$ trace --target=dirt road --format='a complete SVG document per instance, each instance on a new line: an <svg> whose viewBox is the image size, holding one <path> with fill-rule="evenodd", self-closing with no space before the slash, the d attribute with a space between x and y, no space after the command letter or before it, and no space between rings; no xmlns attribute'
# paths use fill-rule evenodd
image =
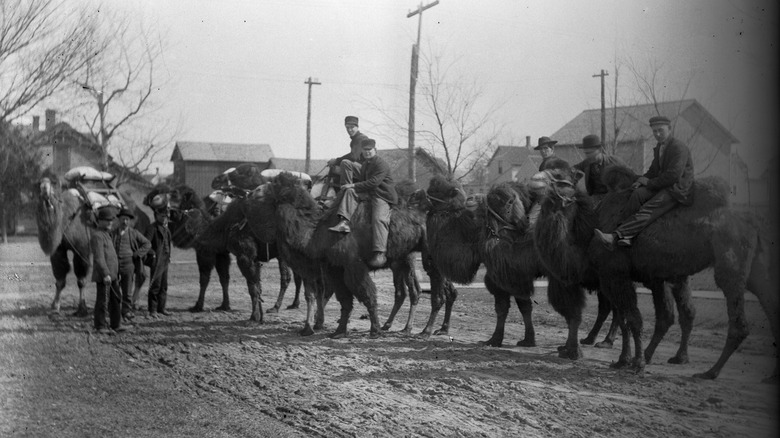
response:
<svg viewBox="0 0 780 438"><path fill-rule="evenodd" d="M761 382L774 369L775 352L768 322L755 301L746 303L751 334L714 382L697 380L690 376L707 369L716 361L726 337L726 313L724 300L696 298L697 315L690 350L691 364L667 365L679 342L679 326L673 327L643 375L609 369L619 351L584 346L584 359L574 362L557 358L556 347L565 341L565 321L547 305L546 290L538 289L534 314L538 347L514 347L524 330L517 308L511 310L503 349L480 347L477 342L489 338L495 323L492 298L484 289L461 289L449 335L424 339L399 333L405 322L406 304L392 329L379 339L369 339L363 308L356 304L348 339L332 340L326 336L337 326L338 302L331 302L326 309L326 330L311 337L299 337L305 307L266 316L264 325L249 323L249 304L245 283L233 265L231 283L233 312L188 313L197 296L197 270L192 252L176 251L171 269L169 307L175 314L159 321L138 318L134 332L111 337L91 334L91 319L71 316L77 295L74 279L70 276L62 315L51 315L48 309L54 289L49 267L33 240L0 247L0 436L217 436L313 436L317 437L414 436L442 437L461 436L640 436L645 437L694 436L777 436L778 386ZM386 319L393 298L389 272L373 275L380 289L380 316ZM265 303L274 302L278 289L278 272L274 262L262 270ZM652 329L653 312L649 295L640 295L647 339ZM418 308L414 333L419 333L429 312L429 295L424 295ZM215 280L207 293L206 307L213 310L222 300ZM582 331L589 329L595 316L596 298L590 298ZM94 285L88 286L88 305L94 304ZM290 290L285 305L293 301Z"/></svg>

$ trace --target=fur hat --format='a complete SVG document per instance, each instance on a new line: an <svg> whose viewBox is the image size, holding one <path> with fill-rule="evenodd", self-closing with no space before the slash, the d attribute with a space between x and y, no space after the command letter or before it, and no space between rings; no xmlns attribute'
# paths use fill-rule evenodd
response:
<svg viewBox="0 0 780 438"><path fill-rule="evenodd" d="M543 136L538 139L538 144L534 149L534 150L538 150L542 147L546 145L550 145L548 146L551 147L557 143L557 141L551 140L549 137Z"/></svg>
<svg viewBox="0 0 780 438"><path fill-rule="evenodd" d="M367 139L362 140L361 145L362 149L374 149L376 145L374 139L367 138Z"/></svg>
<svg viewBox="0 0 780 438"><path fill-rule="evenodd" d="M594 134L585 136L582 140L582 144L577 146L578 148L583 149L598 148L602 146L602 144L599 136Z"/></svg>
<svg viewBox="0 0 780 438"><path fill-rule="evenodd" d="M346 116L344 121L345 125L349 124L353 125L358 126L358 117L354 116Z"/></svg>
<svg viewBox="0 0 780 438"><path fill-rule="evenodd" d="M102 207L98 209L97 214L97 221L104 220L113 221L116 217L115 208L110 206L105 206L107 207Z"/></svg>
<svg viewBox="0 0 780 438"><path fill-rule="evenodd" d="M671 123L670 119L664 116L654 116L649 119L649 124L652 128L652 126L665 124L666 125L671 125Z"/></svg>

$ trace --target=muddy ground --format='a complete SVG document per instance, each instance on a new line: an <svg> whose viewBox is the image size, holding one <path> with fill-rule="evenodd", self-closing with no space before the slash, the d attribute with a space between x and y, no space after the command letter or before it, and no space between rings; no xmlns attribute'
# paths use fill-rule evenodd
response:
<svg viewBox="0 0 780 438"><path fill-rule="evenodd" d="M746 302L751 334L714 382L691 378L694 373L705 371L715 362L726 339L726 303L717 295L696 298L697 315L691 343L689 365L668 365L665 360L675 353L681 332L675 324L643 375L609 369L619 351L583 346L584 359L575 362L557 358L556 347L565 341L565 321L548 306L544 287L538 287L534 317L538 347L515 347L524 330L517 308L511 310L503 349L478 346L478 342L489 338L495 323L492 297L481 287L460 288L449 335L426 338L401 334L409 305L405 305L392 329L379 339L369 339L363 307L355 306L348 339L332 340L326 336L335 329L339 306L334 299L326 309L326 330L311 337L299 337L306 306L266 316L264 324L249 323L249 303L244 280L233 265L231 283L233 312L190 313L186 310L196 302L198 284L194 253L176 250L170 272L169 307L174 315L157 320L137 317L133 332L112 336L92 334L90 317L73 317L77 295L74 277L69 277L61 315L48 310L54 289L50 269L34 238L24 238L0 247L0 436L60 437L263 436L365 437L370 436L479 437L508 436L775 437L778 431L778 384L761 383L775 368L775 346L768 323L756 300ZM373 275L379 289L381 322L385 321L393 300L389 271ZM265 306L273 305L278 291L278 269L273 261L262 270ZM414 335L422 330L431 305L428 294L422 296L415 319ZM649 294L639 294L645 320L645 339L649 338L654 318ZM214 309L222 299L215 279L207 293L207 309ZM582 331L589 329L595 317L596 299L589 299ZM94 284L86 288L89 307L94 304ZM292 303L292 286L284 305Z"/></svg>

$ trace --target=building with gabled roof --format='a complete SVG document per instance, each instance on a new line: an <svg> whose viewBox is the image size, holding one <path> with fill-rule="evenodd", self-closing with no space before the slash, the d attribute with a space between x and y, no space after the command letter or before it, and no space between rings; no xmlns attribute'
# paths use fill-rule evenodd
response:
<svg viewBox="0 0 780 438"><path fill-rule="evenodd" d="M273 155L270 145L259 143L253 144L180 141L176 141L171 159L174 165L173 182L179 184L186 184L195 190L200 196L204 196L211 192L211 183L214 177L228 169L243 163L254 163L263 170L268 168Z"/></svg>
<svg viewBox="0 0 780 438"><path fill-rule="evenodd" d="M685 100L611 108L605 109L605 117L607 138L602 140L608 153L620 156L636 173L644 173L649 167L653 157L652 151L656 144L652 131L648 124L650 118L657 115L667 116L672 122L672 135L688 145L693 159L696 178L712 175L720 176L730 182L731 160L732 149L739 141L695 99ZM585 135L601 133L601 109L592 109L584 111L553 134L551 138L559 142L555 148L557 155L573 164L585 157L576 147Z"/></svg>

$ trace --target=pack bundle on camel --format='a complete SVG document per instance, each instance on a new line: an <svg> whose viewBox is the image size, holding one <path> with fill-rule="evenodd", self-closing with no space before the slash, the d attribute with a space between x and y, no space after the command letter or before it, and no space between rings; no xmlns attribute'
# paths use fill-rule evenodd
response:
<svg viewBox="0 0 780 438"><path fill-rule="evenodd" d="M472 282L481 263L486 266L485 286L495 299L496 325L493 335L482 344L499 347L503 344L505 323L513 296L523 317L525 328L524 339L518 342L518 346L536 346L532 315L533 280L545 274L534 247L526 212L531 203L526 187L518 183L505 183L494 186L486 196L467 200L458 183L452 179L434 176L427 191L430 207L427 221L431 254L434 263L446 277L455 282L466 283ZM566 319L569 330L566 344L559 348L559 356L576 360L581 357L577 334L585 301L585 293L578 283L568 285L551 279L547 288L550 304Z"/></svg>
<svg viewBox="0 0 780 438"><path fill-rule="evenodd" d="M261 171L259 167L250 163L243 163L227 170L213 179L211 186L215 191L207 198L218 203L214 209L213 217L224 211L228 205L236 199L243 199L253 190L282 171L277 169L268 169ZM268 313L277 313L283 304L286 291L291 279L290 267L283 260L278 259L281 282L280 289L275 305L265 311ZM286 309L299 309L302 278L293 271L292 276L295 286L295 293L294 300ZM267 261L278 257L278 252L275 242L264 243ZM308 175L296 172L292 172L297 176L310 182L311 180Z"/></svg>
<svg viewBox="0 0 780 438"><path fill-rule="evenodd" d="M611 366L617 368L630 366L640 373L651 359L656 347L674 320L673 308L664 291L664 281L670 284L678 306L682 336L680 348L669 363L684 363L688 361L687 344L694 314L686 277L713 266L715 282L725 295L729 318L729 328L725 345L720 357L711 369L694 377L715 379L728 359L748 334L744 310L744 295L747 289L756 295L770 322L776 343L779 336L777 286L776 273L770 267L775 265L767 242L756 218L750 214L733 211L727 207L728 187L721 178L709 177L694 182L694 203L690 206L679 206L654 222L637 236L630 247L609 251L594 236L594 228L612 231L626 216L624 208L630 193L627 189L636 178L635 174L628 168L612 168L605 171L605 180L611 192L601 203L598 212L594 211L587 196L574 188L581 174L568 168L560 168L536 174L531 185L546 194L536 230L535 242L541 258L553 275L565 281L574 281L592 271L598 275L601 289L612 303L621 328L623 342L619 360ZM642 318L638 310L634 281L645 284L652 292L656 313L656 325L652 340L642 355ZM632 360L631 340L635 347ZM778 378L776 368L771 379Z"/></svg>
<svg viewBox="0 0 780 438"><path fill-rule="evenodd" d="M38 228L38 241L43 252L49 256L55 281L55 294L51 307L56 312L60 311L61 292L65 288L67 276L71 268L68 252L73 254L73 270L76 277L79 294L76 316L86 316L88 312L83 290L87 282L86 277L92 267L90 241L91 231L94 226L94 212L97 202L106 202L105 197L99 196L92 192L85 192L81 186L77 189L72 187L63 190L60 177L47 169L39 180L36 191L36 220ZM128 203L129 197L125 202L128 208L134 211L136 217L135 228L143 233L150 223L148 217L138 207ZM142 269L136 269L135 287L140 288L146 278ZM106 174L106 178L113 176Z"/></svg>
<svg viewBox="0 0 780 438"><path fill-rule="evenodd" d="M249 199L246 211L250 224L265 239L275 239L282 255L296 271L304 276L307 318L301 334L309 335L322 326L321 315L322 307L334 291L341 306L341 315L338 327L331 337L338 338L347 336L347 327L355 298L366 306L371 326L370 337L380 336L377 309L376 287L369 275L370 268L366 262L371 256L371 229L370 208L362 202L351 220L352 233L338 234L328 230L338 222L335 208L322 211L311 196L292 175L282 174L263 186ZM388 320L390 324L404 299L398 294L405 289L405 281L413 270L411 252L426 252L424 216L415 211L395 206L391 211L386 267L391 267L396 291L394 307ZM404 332L411 332L418 297L412 288L410 292L410 313ZM316 288L320 279L324 279L325 290L309 288L309 282ZM316 299L317 320L313 319ZM435 287L431 294L441 293Z"/></svg>

